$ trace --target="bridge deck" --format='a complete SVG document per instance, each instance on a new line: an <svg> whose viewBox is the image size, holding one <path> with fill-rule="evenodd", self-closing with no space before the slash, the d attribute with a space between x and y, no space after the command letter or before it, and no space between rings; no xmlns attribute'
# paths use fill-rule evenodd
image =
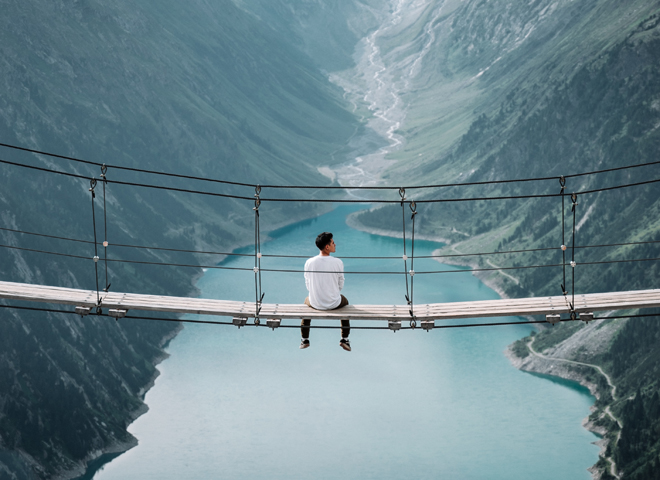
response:
<svg viewBox="0 0 660 480"><path fill-rule="evenodd" d="M520 299L502 299L487 301L441 303L415 305L414 312L417 320L432 320L537 315L570 313L570 309L564 296ZM239 317L255 317L255 302L248 302L110 292L101 292L102 307L114 309L152 311ZM292 318L378 320L404 320L409 318L408 305L350 305L339 310L325 311L314 310L303 304L268 304L264 303L259 316L263 318L284 319ZM0 282L0 298L77 306L96 307L96 291L9 282ZM660 307L660 289L575 295L575 309L578 313L643 308Z"/></svg>

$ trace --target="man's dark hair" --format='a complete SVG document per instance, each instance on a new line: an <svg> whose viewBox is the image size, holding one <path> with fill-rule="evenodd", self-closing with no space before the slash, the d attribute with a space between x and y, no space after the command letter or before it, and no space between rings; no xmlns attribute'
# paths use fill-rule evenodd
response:
<svg viewBox="0 0 660 480"><path fill-rule="evenodd" d="M323 250L331 241L333 237L333 234L329 232L323 232L316 237L315 243L319 250Z"/></svg>

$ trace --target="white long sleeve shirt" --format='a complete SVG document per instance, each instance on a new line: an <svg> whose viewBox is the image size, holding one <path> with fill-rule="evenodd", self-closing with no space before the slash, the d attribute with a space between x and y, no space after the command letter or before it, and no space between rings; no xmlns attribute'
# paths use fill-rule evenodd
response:
<svg viewBox="0 0 660 480"><path fill-rule="evenodd" d="M309 300L313 308L320 310L330 310L339 306L341 302L341 297L340 292L344 285L343 263L340 259L330 256L322 256L320 254L307 260L304 267L305 273L304 275L307 288L309 292ZM332 272L330 273L320 273L322 272Z"/></svg>

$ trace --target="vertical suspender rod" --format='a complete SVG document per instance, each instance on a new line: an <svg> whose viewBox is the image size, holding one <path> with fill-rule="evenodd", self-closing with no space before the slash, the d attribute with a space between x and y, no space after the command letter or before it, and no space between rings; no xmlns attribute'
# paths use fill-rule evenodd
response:
<svg viewBox="0 0 660 480"><path fill-rule="evenodd" d="M576 234L576 208L578 204L577 201L577 196L576 192L571 194L572 206L573 219L572 240L572 245L571 260L570 264L572 268L572 291L571 314L571 319L576 319L575 304L574 296L575 294L575 269L576 265L575 258Z"/></svg>
<svg viewBox="0 0 660 480"><path fill-rule="evenodd" d="M90 186L89 190L91 194L92 217L93 223L94 245L94 258L93 256L94 263L96 284L97 302L97 313L101 313L101 302L99 292L98 269L98 260L99 260L97 248L96 221L95 223L95 188L97 184L97 180L93 177L90 181Z"/></svg>
<svg viewBox="0 0 660 480"><path fill-rule="evenodd" d="M566 260L565 253L566 249L565 238L565 201L564 199L565 193L564 193L566 181L564 176L561 176L559 180L561 187L560 195L562 200L561 215L562 238L561 239L562 260L563 274L563 282L561 285L561 290L563 295L566 296L568 292L567 293L566 286Z"/></svg>
<svg viewBox="0 0 660 480"><path fill-rule="evenodd" d="M405 199L405 188L399 188L399 194L401 198L400 204L402 209L402 225L403 247L404 274L405 274L406 290L405 297L408 304L410 305L409 288L408 280L408 276L407 259L408 261L406 242L406 222L405 217L406 217L404 205Z"/></svg>
<svg viewBox="0 0 660 480"><path fill-rule="evenodd" d="M255 198L254 202L255 220L255 264L254 268L255 278L255 319L254 321L255 325L259 325L260 321L259 316L264 295L262 292L261 271L260 264L262 255L260 249L260 217L259 208L261 203L260 196L261 188L258 184L255 188Z"/></svg>
<svg viewBox="0 0 660 480"><path fill-rule="evenodd" d="M416 203L412 200L409 205L411 212L412 229L411 242L411 270L406 274L410 274L410 287L409 312L411 317L410 324L411 328L415 328L417 324L416 323L414 312L413 293L414 295L414 277L415 273L414 268L414 257L415 235L415 218L417 214L416 207Z"/></svg>
<svg viewBox="0 0 660 480"><path fill-rule="evenodd" d="M101 168L101 177L103 184L103 203L104 225L104 239L103 243L104 251L105 275L105 286L104 291L108 292L110 287L110 283L108 281L108 274L107 251L108 244L107 237L107 215L106 188L107 180L106 175L107 171L107 167L104 163Z"/></svg>

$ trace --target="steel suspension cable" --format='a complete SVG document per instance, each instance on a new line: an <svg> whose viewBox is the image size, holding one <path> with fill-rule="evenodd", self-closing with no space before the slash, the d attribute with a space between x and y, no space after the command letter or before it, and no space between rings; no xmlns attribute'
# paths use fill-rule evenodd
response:
<svg viewBox="0 0 660 480"><path fill-rule="evenodd" d="M252 200L252 197L219 193L172 187L157 185L129 182L116 180L109 181L107 182L120 185L133 186L163 190L180 192L219 197L246 200ZM88 176L66 172L30 165L0 159L0 163L16 166L38 171L57 174L80 179L89 180Z"/></svg>
<svg viewBox="0 0 660 480"><path fill-rule="evenodd" d="M245 200L253 200L253 198L239 195L227 194L166 186L114 180L107 182L119 185L133 186L163 190L226 198ZM338 199L282 198L261 198L262 202L320 203L356 204L361 203L392 204L399 203L399 200L374 199L370 200L350 199ZM512 195L508 196L451 198L437 199L424 199L415 201L419 203L446 203L478 201L506 200L540 198L554 198L561 194L528 194L526 195ZM634 183L581 191L580 194L588 194L656 183L660 182L660 178ZM88 179L88 177L81 175L12 162L0 159L0 163L12 165L30 169L52 173L83 179Z"/></svg>
<svg viewBox="0 0 660 480"><path fill-rule="evenodd" d="M660 164L660 161L654 161L652 162L648 162L640 164L630 165L599 170L595 171L579 173L565 176L567 178L572 178L577 177L594 175L611 172L623 170L654 165Z"/></svg>
<svg viewBox="0 0 660 480"><path fill-rule="evenodd" d="M255 268L233 267L217 265L182 264L119 259L108 258L108 262L151 265L160 266L194 268L213 269L243 271L253 271ZM450 270L417 271L416 275L431 274L460 273L490 271L509 270L520 270L536 268L561 267L562 263L557 264L530 265L520 266L503 267ZM0 248L5 248L66 257L87 260L91 257L78 255L61 253L15 246L0 244ZM597 261L589 262L582 262L581 265L597 265L606 264L629 263L649 261L659 261L660 257ZM344 274L383 275L403 275L408 272L394 271L345 271ZM264 272L295 273L297 274L309 272L305 270L293 269L260 269ZM336 273L329 271L318 271L315 273Z"/></svg>
<svg viewBox="0 0 660 480"><path fill-rule="evenodd" d="M520 253L529 253L545 251L554 251L557 247L542 247L540 248L485 252L435 255L417 255L416 259L435 259L461 257L511 254ZM116 247L142 249L198 254L231 256L248 257L252 257L255 255L248 253L222 252L169 248L152 246L125 244L112 244ZM93 241L45 234L14 229L4 227L0 227L0 231L5 231L22 234L74 242L93 244ZM576 245L575 249L607 248L610 247L643 245L660 243L660 240L648 240L650 241L629 242L605 244L587 245ZM401 256L337 256L337 258L344 259L387 260L400 260ZM262 258L309 258L309 255L262 254Z"/></svg>
<svg viewBox="0 0 660 480"><path fill-rule="evenodd" d="M113 165L114 169L127 171L203 181L223 184L256 188L257 184L216 179L205 177L150 170L123 166ZM534 178L513 179L471 182L407 186L406 189L421 189L500 184L552 180L557 177L532 177ZM351 187L322 185L318 186L284 185L262 185L262 188L285 189L344 189L385 190L394 188L387 186L363 186ZM100 167L105 164L73 157L61 155L0 142L0 146L21 151L37 154ZM580 173L564 176L568 178L593 175L627 169L637 168L660 164L660 160L645 163Z"/></svg>
<svg viewBox="0 0 660 480"><path fill-rule="evenodd" d="M25 231L20 230L16 229L12 229L4 227L0 227L0 230L29 235L47 238L57 239L62 240L83 243L92 244L95 242L88 240L84 240L58 236L44 234Z"/></svg>
<svg viewBox="0 0 660 480"><path fill-rule="evenodd" d="M119 259L108 258L109 262L162 266L227 270L244 271L253 271L253 268L233 267L217 265L182 264ZM520 266L503 267L450 270L417 271L416 275L431 274L458 273L489 271L510 270L520 270L536 268L561 267L562 263L557 264L530 265ZM0 244L0 248L5 248L66 257L87 260L91 257L78 255L61 253L15 246ZM587 262L582 262L581 265L597 265L606 264L629 263L649 261L659 261L660 257L645 258L610 260ZM407 272L395 271L345 271L344 274L387 275L403 275ZM307 272L306 270L292 269L260 269L264 272L294 273L298 274ZM319 271L315 273L336 273L329 271Z"/></svg>
<svg viewBox="0 0 660 480"><path fill-rule="evenodd" d="M251 184L221 180L210 179L206 177L189 176L189 175L171 173L121 166L113 165L112 167L118 170L122 170L134 172L151 174L197 180L213 182L232 185L254 187L255 185ZM74 157L55 154L43 151L16 146L4 143L0 143L1 146L13 149L51 157L58 158L84 164L93 165L101 167L104 163L95 162Z"/></svg>

